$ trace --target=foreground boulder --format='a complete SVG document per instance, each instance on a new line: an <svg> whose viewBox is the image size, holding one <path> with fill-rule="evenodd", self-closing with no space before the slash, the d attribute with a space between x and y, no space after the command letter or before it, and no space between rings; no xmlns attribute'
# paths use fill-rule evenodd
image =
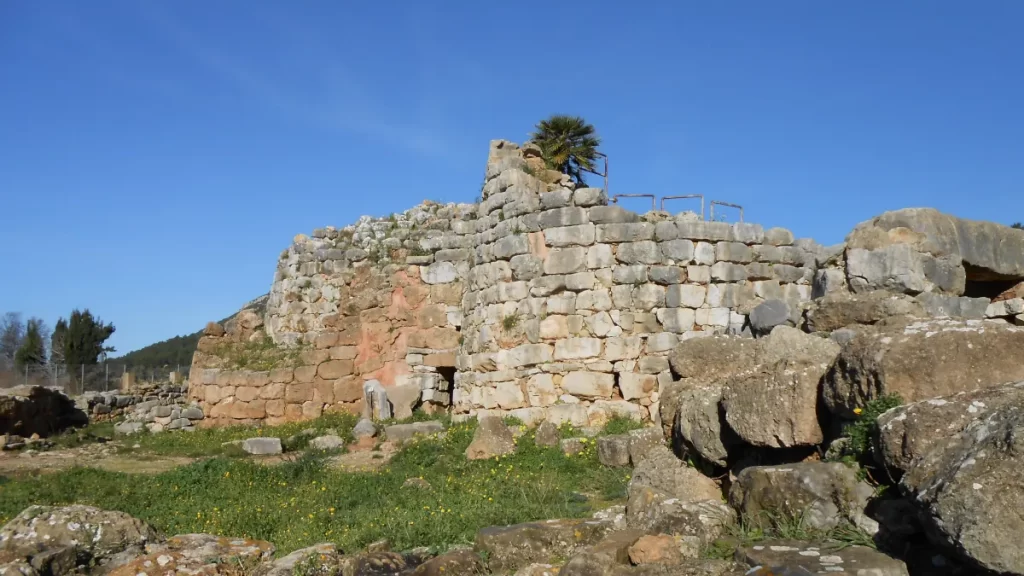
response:
<svg viewBox="0 0 1024 576"><path fill-rule="evenodd" d="M862 513L874 491L868 484L857 480L854 468L841 463L807 462L771 467L749 467L743 470L731 487L729 501L749 523L770 525L776 519L799 520L807 529L830 530L845 521L853 524L871 533L877 532L879 526Z"/></svg>
<svg viewBox="0 0 1024 576"><path fill-rule="evenodd" d="M950 395L958 392L1001 385L1007 382L1024 380L1024 362L1019 361L1024 345L1024 328L993 321L934 319L860 329L855 336L842 350L825 377L823 395L825 403L832 412L845 418L853 418L856 409L883 395L898 394L904 402Z"/></svg>
<svg viewBox="0 0 1024 576"><path fill-rule="evenodd" d="M931 445L915 443L921 454L913 454L900 483L900 490L919 507L926 532L933 541L952 550L965 559L997 573L1024 574L1024 549L1020 545L1020 535L1024 533L1024 445L1024 411L1017 395L1018 386L999 394L991 393L992 408L976 393L939 401L923 402L914 407L913 414L917 421L938 423L943 415L959 411L977 416L958 432L963 420L952 416L947 417L954 428L952 435L940 429ZM901 464L907 461L904 454L899 454ZM886 430L883 434L895 434L894 430ZM936 415L926 415L934 408Z"/></svg>
<svg viewBox="0 0 1024 576"><path fill-rule="evenodd" d="M472 441L466 450L466 457L471 460L486 459L511 453L515 451L516 447L515 441L511 431L501 418L494 416L485 416L480 419Z"/></svg>
<svg viewBox="0 0 1024 576"><path fill-rule="evenodd" d="M592 520L548 520L501 527L491 527L482 529L477 533L475 547L487 560L487 567L493 572L516 570L534 563L544 563L567 557L581 547L594 544L613 528L611 522Z"/></svg>
<svg viewBox="0 0 1024 576"><path fill-rule="evenodd" d="M270 542L241 538L231 538L210 534L186 534L171 537L165 542L157 543L147 546L146 554L135 558L111 571L109 576L136 576L141 574L229 574L241 564L259 562L270 558L276 549Z"/></svg>
<svg viewBox="0 0 1024 576"><path fill-rule="evenodd" d="M716 465L725 466L730 448L743 444L775 448L816 445L824 439L817 415L817 397L820 380L839 351L839 346L832 341L786 326L776 326L769 336L756 340L734 337L697 338L685 341L675 348L670 357L671 366L682 378L664 388L661 407L662 422L671 423L673 436L680 439L687 450Z"/></svg>
<svg viewBox="0 0 1024 576"><path fill-rule="evenodd" d="M743 547L737 551L736 557L754 567L744 574L751 576L834 574L840 576L908 576L907 566L901 561L890 557L876 550L863 546L838 547L833 543L798 542L778 540L761 542L755 545Z"/></svg>
<svg viewBox="0 0 1024 576"><path fill-rule="evenodd" d="M924 400L894 408L881 415L878 419L879 432L876 447L876 458L893 473L902 474L932 450L952 437L960 434L977 420L995 411L1024 407L1024 381L999 387L974 390L943 397Z"/></svg>
<svg viewBox="0 0 1024 576"><path fill-rule="evenodd" d="M885 290L876 290L858 294L841 291L829 293L822 298L811 302L805 314L805 327L808 332L831 332L845 327L857 325L873 325L894 317L922 317L926 314L920 303L910 296Z"/></svg>
<svg viewBox="0 0 1024 576"><path fill-rule="evenodd" d="M72 505L63 507L33 506L28 507L0 529L0 551L12 556L29 558L64 548L72 550L77 563L88 562L98 562L125 552L141 552L146 544L159 540L161 535L147 523L121 512L103 510L85 505Z"/></svg>

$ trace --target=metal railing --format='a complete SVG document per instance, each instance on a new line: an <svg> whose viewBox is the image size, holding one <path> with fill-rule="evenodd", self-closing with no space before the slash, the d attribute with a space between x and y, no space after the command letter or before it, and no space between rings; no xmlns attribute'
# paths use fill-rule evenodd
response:
<svg viewBox="0 0 1024 576"><path fill-rule="evenodd" d="M687 195L678 195L662 196L660 203L660 210L664 211L665 200L700 198L700 217L703 221L705 217L704 202L704 195L700 194L689 194Z"/></svg>

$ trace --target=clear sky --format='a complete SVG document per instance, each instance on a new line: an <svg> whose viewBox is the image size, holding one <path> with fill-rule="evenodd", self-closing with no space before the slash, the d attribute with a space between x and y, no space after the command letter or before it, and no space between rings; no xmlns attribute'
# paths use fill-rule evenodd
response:
<svg viewBox="0 0 1024 576"><path fill-rule="evenodd" d="M745 205L748 221L782 226L825 243L839 242L854 224L889 209L928 205L969 218L1010 222L1024 219L1024 3L1018 0L874 2L771 1L571 2L394 2L203 0L0 1L0 308L43 317L50 325L75 307L86 307L118 327L111 341L120 353L197 329L269 290L277 257L295 235L325 225L345 226L362 214L388 215L424 200L471 201L479 194L489 139L523 141L536 121L555 112L582 115L597 127L611 160L613 193L700 194Z"/></svg>

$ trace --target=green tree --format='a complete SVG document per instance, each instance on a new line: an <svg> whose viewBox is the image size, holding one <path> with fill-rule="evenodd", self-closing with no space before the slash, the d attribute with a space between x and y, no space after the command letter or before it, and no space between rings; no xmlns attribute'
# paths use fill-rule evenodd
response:
<svg viewBox="0 0 1024 576"><path fill-rule="evenodd" d="M1019 222L1015 222L1017 223L1012 224L1011 227L1017 229L1024 229L1024 223Z"/></svg>
<svg viewBox="0 0 1024 576"><path fill-rule="evenodd" d="M593 126L587 123L581 116L554 115L538 123L530 137L532 142L538 145L548 167L569 175L577 183L584 184L583 171L594 171L594 163L598 155L597 148L601 142Z"/></svg>
<svg viewBox="0 0 1024 576"><path fill-rule="evenodd" d="M16 353L22 343L24 336L25 327L20 314L15 312L9 312L0 317L0 369L14 367Z"/></svg>
<svg viewBox="0 0 1024 576"><path fill-rule="evenodd" d="M30 318L26 324L25 334L21 344L17 350L15 356L15 364L19 371L27 367L31 369L46 365L46 350L45 337L46 327L42 320L35 318Z"/></svg>
<svg viewBox="0 0 1024 576"><path fill-rule="evenodd" d="M66 322L62 317L58 322L53 333L53 342L62 344L64 362L68 367L84 364L92 365L98 363L101 355L115 351L113 347L104 346L105 341L115 332L115 327L111 324L104 324L98 317L94 317L88 309L81 311L75 309Z"/></svg>

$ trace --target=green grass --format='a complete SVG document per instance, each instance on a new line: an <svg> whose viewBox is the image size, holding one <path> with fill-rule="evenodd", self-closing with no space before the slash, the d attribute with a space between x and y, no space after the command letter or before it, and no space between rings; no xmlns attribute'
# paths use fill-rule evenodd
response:
<svg viewBox="0 0 1024 576"><path fill-rule="evenodd" d="M834 528L827 530L817 529L806 525L803 517L792 517L763 511L760 515L753 517L743 517L727 531L726 536L715 541L705 548L704 555L709 558L730 559L737 547L748 547L767 540L788 540L824 543L827 550L838 550L855 545L878 548L870 535L853 525L844 521Z"/></svg>
<svg viewBox="0 0 1024 576"><path fill-rule="evenodd" d="M238 342L225 342L217 346L216 354L227 361L229 368L234 369L260 371L267 371L277 368L299 366L302 353L308 350L308 346L300 345L291 347L279 346L267 334L263 334L258 338L250 341Z"/></svg>
<svg viewBox="0 0 1024 576"><path fill-rule="evenodd" d="M202 428L189 432L167 432L129 437L126 441L138 443L142 451L163 455L199 457L224 455L233 456L244 455L239 449L223 445L228 442L259 436L274 437L281 438L286 452L303 450L311 439L332 430L348 443L353 441L352 430L359 417L347 414L326 414L320 418L310 421L289 423L277 426L257 428L242 426L211 428ZM305 435L300 433L306 430L314 430L313 434Z"/></svg>
<svg viewBox="0 0 1024 576"><path fill-rule="evenodd" d="M123 511L148 521L167 534L198 532L266 539L284 553L327 540L347 551L359 549L376 540L387 539L399 550L419 546L443 547L471 541L480 527L559 517L585 517L623 495L630 472L600 466L592 441L580 456L566 456L557 448L536 447L530 431L518 440L518 452L506 457L472 462L463 457L477 424L469 422L452 426L442 438L423 438L407 444L387 466L376 472L347 472L326 468L323 455L307 453L279 465L262 465L251 460L220 457L206 460L157 475L130 475L83 467L21 480L0 481L0 525L31 504L56 505L78 503ZM228 429L145 437L150 447L196 450L242 434ZM409 477L420 477L430 484L430 489L401 488ZM295 427L327 427L326 423L308 422Z"/></svg>
<svg viewBox="0 0 1024 576"><path fill-rule="evenodd" d="M47 439L54 443L53 449L67 449L101 441L101 439L112 439L114 436L115 421L104 421L106 422L92 423L82 428L72 428L65 431L60 434L52 436Z"/></svg>
<svg viewBox="0 0 1024 576"><path fill-rule="evenodd" d="M850 449L858 461L862 461L870 456L873 440L878 434L877 418L883 413L904 403L898 394L888 394L868 402L863 410L859 413L856 421L846 426L843 435L850 438Z"/></svg>
<svg viewBox="0 0 1024 576"><path fill-rule="evenodd" d="M617 416L610 419L606 424L604 428L604 433L609 435L624 434L634 430L636 430L644 428L644 424L640 421L625 417Z"/></svg>

